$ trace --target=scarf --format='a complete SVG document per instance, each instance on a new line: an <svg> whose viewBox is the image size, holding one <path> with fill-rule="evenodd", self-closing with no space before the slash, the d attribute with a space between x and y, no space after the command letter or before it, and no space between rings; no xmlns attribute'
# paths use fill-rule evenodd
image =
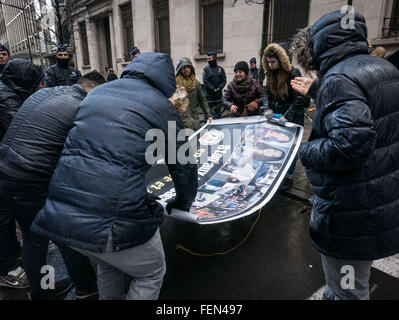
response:
<svg viewBox="0 0 399 320"><path fill-rule="evenodd" d="M233 88L237 91L241 93L249 90L251 87L253 83L253 79L252 75L248 73L248 75L244 78L241 80L237 80L236 76L234 76L232 83Z"/></svg>
<svg viewBox="0 0 399 320"><path fill-rule="evenodd" d="M188 79L187 79L179 73L176 78L176 81L177 85L181 85L185 87L188 92L190 92L195 89L196 82L195 79L195 74L192 73Z"/></svg>

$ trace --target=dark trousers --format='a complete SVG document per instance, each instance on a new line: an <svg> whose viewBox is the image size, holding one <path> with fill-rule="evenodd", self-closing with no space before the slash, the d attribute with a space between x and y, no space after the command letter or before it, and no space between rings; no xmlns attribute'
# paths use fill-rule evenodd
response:
<svg viewBox="0 0 399 320"><path fill-rule="evenodd" d="M11 212L4 207L2 202L0 200L0 276L6 275L10 271L16 269L19 265L18 258L21 254L22 249L19 244L17 240L15 219L13 217Z"/></svg>
<svg viewBox="0 0 399 320"><path fill-rule="evenodd" d="M49 240L41 236L30 231L31 225L38 211L41 210L47 197L48 189L47 183L30 183L9 181L0 179L0 220L15 219L18 223L21 229L23 240L23 266L29 280L31 297L33 299L44 299L50 294L49 290L43 290L40 283L44 274L41 274L41 269L46 263L46 259ZM88 258L73 250L65 246L55 243L59 249L63 258L69 274L75 285L76 290L92 292L96 285L96 276ZM10 235L8 228L0 228L0 257L5 261L8 255L15 256L12 243L8 243Z"/></svg>
<svg viewBox="0 0 399 320"><path fill-rule="evenodd" d="M212 115L215 119L219 118L222 110L223 109L222 102L222 94L220 91L220 93L213 95L206 95L206 99L210 110Z"/></svg>

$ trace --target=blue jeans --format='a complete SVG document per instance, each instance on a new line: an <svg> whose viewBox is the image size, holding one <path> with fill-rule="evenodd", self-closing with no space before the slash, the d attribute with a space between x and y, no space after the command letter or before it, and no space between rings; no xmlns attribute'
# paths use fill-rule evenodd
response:
<svg viewBox="0 0 399 320"><path fill-rule="evenodd" d="M23 266L29 281L31 298L35 300L38 299L45 299L48 295L48 290L43 290L40 284L41 280L44 275L40 273L42 267L46 264L49 240L41 236L30 231L31 225L35 217L37 212L41 210L47 197L47 183L31 183L11 181L0 179L0 202L1 204L0 215L6 215L11 219L17 221L21 229L23 240ZM96 275L88 259L77 252L69 248L62 245L56 244L61 252L69 274L75 285L76 290L92 292L96 285ZM0 257L7 258L7 255L12 254L10 250L11 247L7 240L6 228L0 230Z"/></svg>
<svg viewBox="0 0 399 320"><path fill-rule="evenodd" d="M371 267L373 261L347 260L332 257L321 254L322 262L326 280L326 287L323 296L323 300L369 300L369 282ZM349 267L353 272L353 287L346 287L346 285L351 282L350 279L351 274L348 270Z"/></svg>

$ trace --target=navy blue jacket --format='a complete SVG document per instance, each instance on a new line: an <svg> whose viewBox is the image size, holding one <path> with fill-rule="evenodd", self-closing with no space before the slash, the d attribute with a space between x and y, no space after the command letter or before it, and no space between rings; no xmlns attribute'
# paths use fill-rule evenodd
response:
<svg viewBox="0 0 399 320"><path fill-rule="evenodd" d="M160 129L168 142L168 121L175 121L177 130L182 130L184 126L175 108L168 99L174 93L176 85L173 65L168 55L159 53L142 53L123 72L120 79L104 84L92 91L81 104L73 127L69 133L60 159L50 183L48 198L44 207L37 215L32 225L32 230L55 241L71 246L95 252L105 252L108 236L112 231L114 251L124 250L145 243L151 238L162 221L163 208L148 197L145 182L145 174L151 167L146 160L145 153L153 141L145 141L146 133L152 129ZM198 182L197 167L194 160L194 164L169 164L168 167L175 186L177 207L188 210L196 195ZM185 142L177 142L177 148Z"/></svg>
<svg viewBox="0 0 399 320"><path fill-rule="evenodd" d="M58 65L59 64L55 64L46 69L45 75L45 80L44 78L45 87L50 87L70 85L76 84L82 76L81 72L77 69L71 66L64 68Z"/></svg>
<svg viewBox="0 0 399 320"><path fill-rule="evenodd" d="M313 25L308 35L315 70L319 70L319 77L316 104L317 108L309 141L300 148L300 158L306 170L306 174L315 193L311 200L313 208L310 224L310 233L314 246L321 252L330 256L347 259L373 260L399 253L399 72L389 61L368 55L366 23L360 14L355 15L355 29L345 29L341 27L342 14L338 11L323 17Z"/></svg>
<svg viewBox="0 0 399 320"><path fill-rule="evenodd" d="M14 180L33 181L48 183L58 162L64 144L69 131L73 127L73 123L80 103L86 97L87 93L80 85L76 84L72 86L62 86L50 88L45 88L33 94L24 102L15 115L0 145L0 172L3 176L8 177Z"/></svg>
<svg viewBox="0 0 399 320"><path fill-rule="evenodd" d="M216 67L212 67L208 64L203 71L203 78L204 92L207 99L212 102L214 100L220 99L223 93L222 91L226 84L227 80L226 76L225 71L221 66L217 65ZM213 89L219 89L219 91L215 93Z"/></svg>

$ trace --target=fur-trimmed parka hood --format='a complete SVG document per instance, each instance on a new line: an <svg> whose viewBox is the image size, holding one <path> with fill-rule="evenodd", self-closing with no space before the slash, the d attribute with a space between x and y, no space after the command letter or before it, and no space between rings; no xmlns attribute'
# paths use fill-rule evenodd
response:
<svg viewBox="0 0 399 320"><path fill-rule="evenodd" d="M292 70L292 66L287 53L283 47L276 43L272 43L265 48L262 59L263 65L265 69L266 73L267 81L266 86L269 92L283 100L288 94L289 89L288 84L290 76ZM272 71L269 66L267 62L267 54L270 52L274 53L277 57L280 63L280 67L278 70Z"/></svg>
<svg viewBox="0 0 399 320"><path fill-rule="evenodd" d="M292 68L289 58L285 49L278 44L274 43L272 43L265 48L264 53L262 58L262 62L264 67L267 72L271 72L271 70L268 65L266 55L268 52L272 52L276 54L280 62L281 66L285 71L290 72Z"/></svg>

